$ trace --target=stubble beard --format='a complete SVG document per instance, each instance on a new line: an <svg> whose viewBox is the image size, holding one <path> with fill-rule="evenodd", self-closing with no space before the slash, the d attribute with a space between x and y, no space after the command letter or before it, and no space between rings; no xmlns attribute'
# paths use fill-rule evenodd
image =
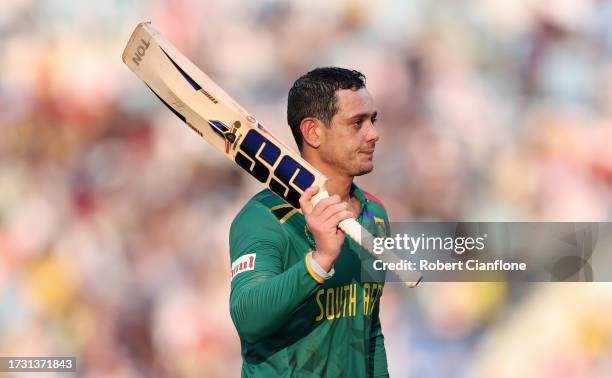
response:
<svg viewBox="0 0 612 378"><path fill-rule="evenodd" d="M374 166L372 160L367 163L362 163L358 161L358 158L355 158L351 164L346 164L343 170L349 175L353 177L361 176L369 173L373 170Z"/></svg>
<svg viewBox="0 0 612 378"><path fill-rule="evenodd" d="M361 176L369 173L373 170L374 166L373 161L370 161L363 163L360 160L361 156L358 152L353 155L344 159L336 157L330 159L329 157L334 155L330 154L322 154L326 163L336 168L336 170L345 175L353 177Z"/></svg>
<svg viewBox="0 0 612 378"><path fill-rule="evenodd" d="M365 167L360 167L360 169L352 176L361 176L369 173L373 171L373 164L369 165L371 166Z"/></svg>

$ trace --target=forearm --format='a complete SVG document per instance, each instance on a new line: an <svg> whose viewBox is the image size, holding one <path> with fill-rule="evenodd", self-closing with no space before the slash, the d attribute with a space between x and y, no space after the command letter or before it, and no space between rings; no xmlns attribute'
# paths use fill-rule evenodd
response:
<svg viewBox="0 0 612 378"><path fill-rule="evenodd" d="M308 272L305 261L301 261L281 274L262 274L249 280L238 287L232 288L230 303L230 312L235 325L242 337L251 342L270 335L282 327L294 311L316 292L319 285Z"/></svg>

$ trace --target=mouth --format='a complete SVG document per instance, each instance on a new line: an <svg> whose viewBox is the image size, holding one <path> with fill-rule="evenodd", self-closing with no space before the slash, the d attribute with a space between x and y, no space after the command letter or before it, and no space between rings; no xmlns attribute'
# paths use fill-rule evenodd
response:
<svg viewBox="0 0 612 378"><path fill-rule="evenodd" d="M373 156L374 152L374 149L372 148L370 149L365 149L359 150L359 153L361 153L369 156Z"/></svg>

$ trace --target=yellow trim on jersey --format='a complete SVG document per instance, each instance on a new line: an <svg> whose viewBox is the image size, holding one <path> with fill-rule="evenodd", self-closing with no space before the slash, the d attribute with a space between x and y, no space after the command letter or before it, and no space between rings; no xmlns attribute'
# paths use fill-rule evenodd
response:
<svg viewBox="0 0 612 378"><path fill-rule="evenodd" d="M282 208L287 207L293 207L289 204L285 204L287 203L283 204L277 205L269 209L272 211Z"/></svg>
<svg viewBox="0 0 612 378"><path fill-rule="evenodd" d="M313 252L309 252L305 257L306 266L308 271L311 276L317 283L322 284L325 282L325 279L316 273L313 269L310 263L309 256L311 256Z"/></svg>
<svg viewBox="0 0 612 378"><path fill-rule="evenodd" d="M280 219L280 223L283 224L292 216L298 212L298 210L297 209L293 209L284 216L284 217Z"/></svg>

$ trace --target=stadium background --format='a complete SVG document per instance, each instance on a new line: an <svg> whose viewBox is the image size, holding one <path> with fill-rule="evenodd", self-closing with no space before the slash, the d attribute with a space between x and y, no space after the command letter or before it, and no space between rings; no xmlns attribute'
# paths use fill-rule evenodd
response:
<svg viewBox="0 0 612 378"><path fill-rule="evenodd" d="M181 124L120 61L122 49L137 22L149 19L192 60L282 139L292 141L285 119L286 94L293 80L316 65L341 65L364 71L381 116L375 172L357 181L384 201L393 220L564 221L608 221L612 214L612 2L604 0L543 0L281 1L83 1L3 0L0 11L0 356L77 355L82 377L238 376L241 362L238 339L228 314L229 272L227 237L230 221L244 202L261 188ZM382 301L382 316L391 374L395 377L599 377L612 376L612 287L608 284L424 284L414 291L389 284Z"/></svg>

